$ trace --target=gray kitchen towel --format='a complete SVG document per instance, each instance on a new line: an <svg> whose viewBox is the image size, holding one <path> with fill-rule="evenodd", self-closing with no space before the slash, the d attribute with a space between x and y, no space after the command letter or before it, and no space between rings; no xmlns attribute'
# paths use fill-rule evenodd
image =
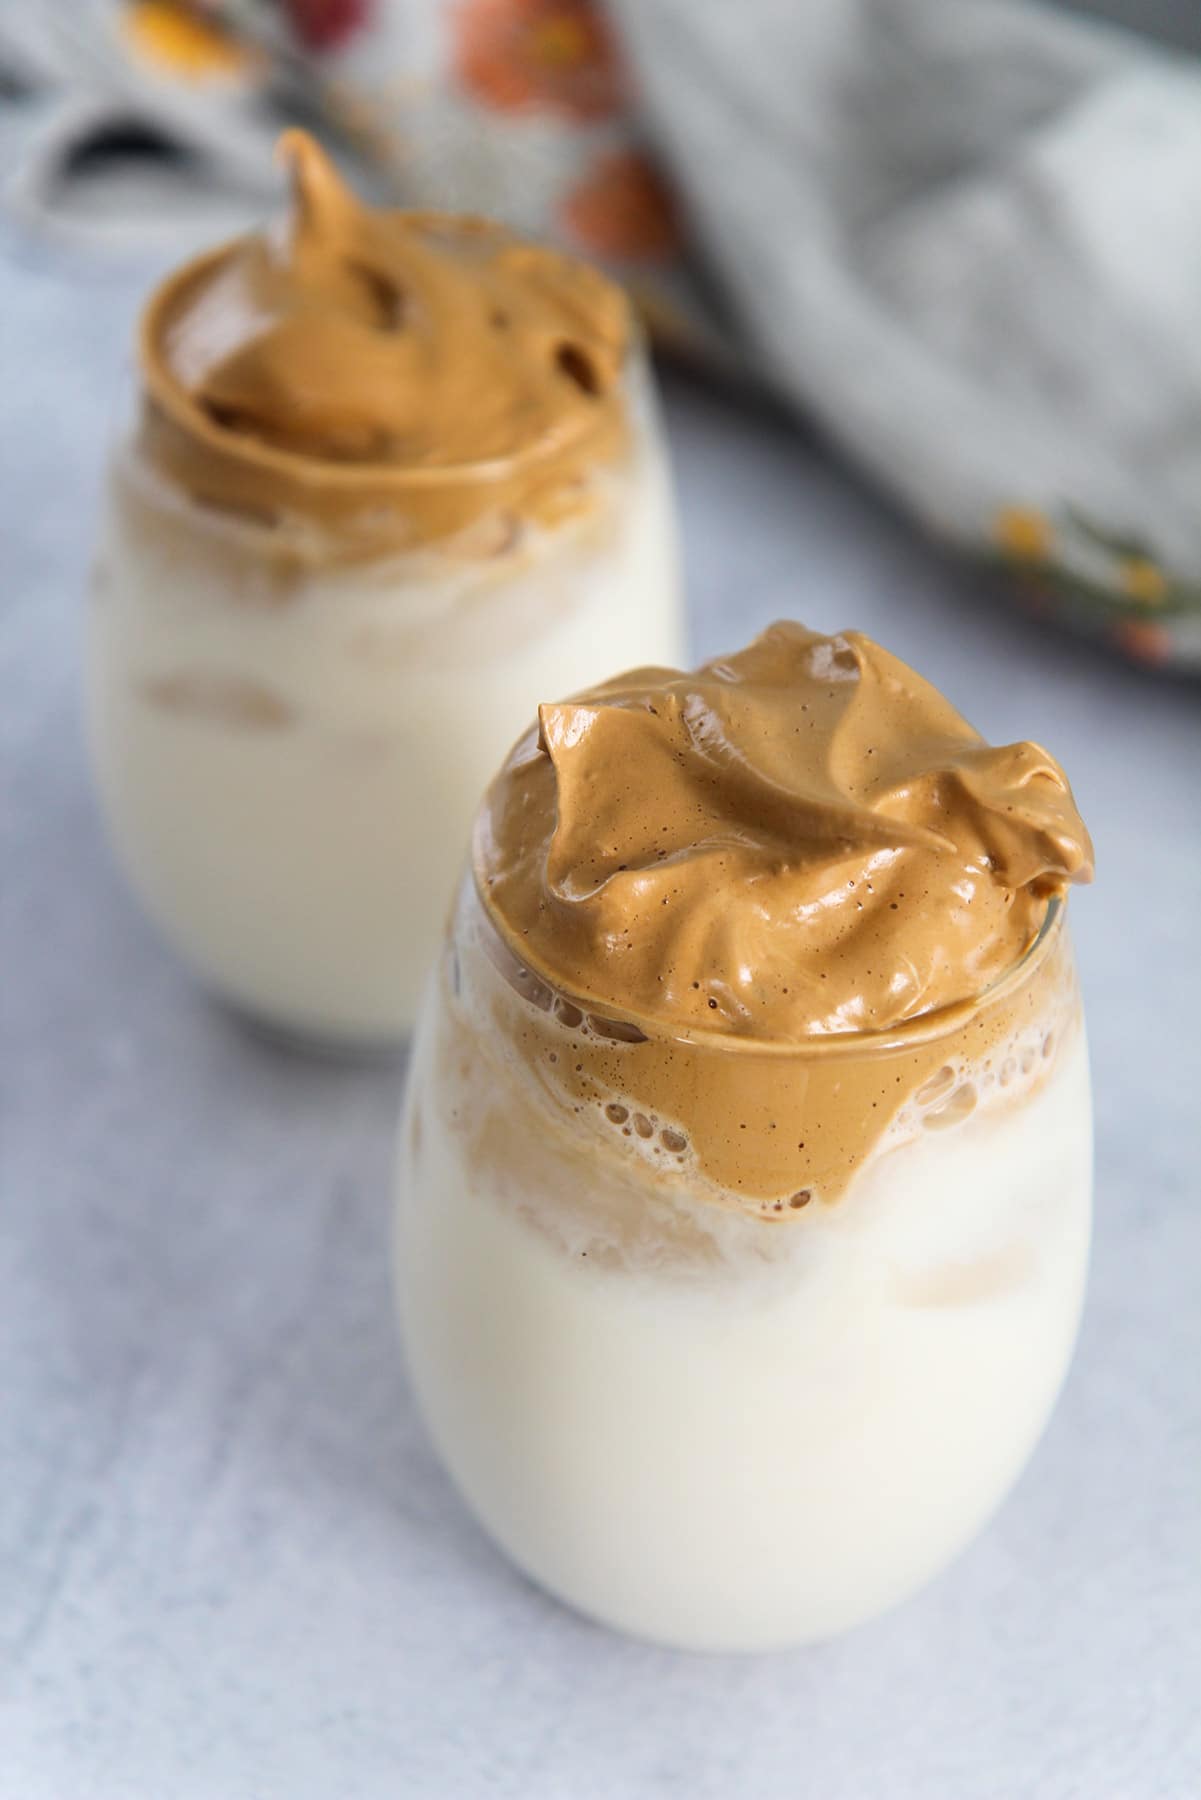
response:
<svg viewBox="0 0 1201 1800"><path fill-rule="evenodd" d="M658 139L685 195L689 218L734 307L742 332L781 389L815 415L860 463L935 530L1024 566L1054 603L1085 609L1137 655L1201 658L1201 66L1132 37L1013 0L740 0L737 6L697 6L689 0L614 0Z"/></svg>

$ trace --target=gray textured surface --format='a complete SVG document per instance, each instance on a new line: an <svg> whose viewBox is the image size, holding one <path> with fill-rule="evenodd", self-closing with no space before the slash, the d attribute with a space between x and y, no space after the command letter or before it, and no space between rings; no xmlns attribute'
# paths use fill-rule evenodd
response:
<svg viewBox="0 0 1201 1800"><path fill-rule="evenodd" d="M730 646L778 613L868 628L940 682L988 733L1044 737L1066 762L1097 839L1101 879L1074 907L1092 1029L1099 1118L1098 1230L1091 1294L1079 1356L1052 1428L1015 1495L982 1540L931 1590L886 1620L828 1648L765 1660L687 1659L620 1641L566 1614L519 1579L470 1524L429 1453L396 1358L385 1266L387 1183L398 1071L331 1067L273 1051L241 1032L186 981L126 899L102 845L83 764L76 707L81 591L102 453L118 403L135 280L66 266L41 272L27 249L0 270L4 322L3 627L5 1129L0 1224L0 1791L1 1800L205 1800L511 1796L525 1800L925 1797L1180 1800L1201 1790L1197 1660L1201 1645L1197 1114L1201 856L1198 694L1117 668L1002 611L975 577L944 564L788 429L678 386L670 395L699 654Z"/></svg>

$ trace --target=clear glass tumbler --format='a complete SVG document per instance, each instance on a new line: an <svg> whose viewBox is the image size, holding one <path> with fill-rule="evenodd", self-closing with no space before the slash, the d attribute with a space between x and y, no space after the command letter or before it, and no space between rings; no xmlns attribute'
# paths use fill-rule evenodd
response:
<svg viewBox="0 0 1201 1800"><path fill-rule="evenodd" d="M515 1562L545 1588L589 1615L638 1636L696 1650L758 1650L822 1639L891 1606L938 1571L972 1538L1017 1478L1046 1423L1070 1360L1081 1308L1090 1236L1092 1116L1084 1030L1064 903L1052 900L1037 944L967 1012L795 1047L703 1034L665 1039L643 1020L597 1013L528 970L498 930L469 874L424 1005L402 1127L395 1241L399 1313L413 1384L437 1448L474 1513ZM750 1210L722 1205L694 1165L688 1127L657 1107L665 1058L692 1073L694 1134L737 1117L760 1160L853 1100L890 1122L840 1198L783 1188Z"/></svg>
<svg viewBox="0 0 1201 1800"><path fill-rule="evenodd" d="M408 471L399 490L428 513L433 486L452 488L450 513L471 511L471 525L442 540L337 561L293 519L201 503L163 472L155 441L163 395L144 394L140 421L114 455L90 612L87 704L94 767L112 840L129 880L155 922L197 972L233 1004L282 1031L337 1044L392 1043L408 1031L443 925L476 803L489 775L541 699L578 688L614 666L678 661L682 634L673 509L664 443L644 350L632 343L621 382L627 428L622 449L576 471L561 516L534 524L490 502L494 465ZM257 462L288 464L287 454L258 447ZM387 525L390 547L400 531L394 508Z"/></svg>

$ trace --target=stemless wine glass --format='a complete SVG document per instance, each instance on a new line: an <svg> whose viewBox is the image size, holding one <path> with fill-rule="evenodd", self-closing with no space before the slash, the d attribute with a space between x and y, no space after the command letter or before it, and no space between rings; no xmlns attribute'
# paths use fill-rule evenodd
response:
<svg viewBox="0 0 1201 1800"><path fill-rule="evenodd" d="M511 510L494 464L388 471L387 549L371 554L369 518L351 559L334 556L309 527L253 501L253 477L303 483L304 460L264 443L217 446L247 460L247 506L202 502L164 472L161 443L178 400L144 354L141 418L114 455L91 609L88 660L90 735L95 772L113 842L130 882L157 924L199 974L231 1002L274 1028L334 1044L392 1043L407 1031L437 943L479 793L514 734L544 694L575 689L611 665L677 660L681 629L673 513L665 451L646 356L635 338L627 350L619 393L627 427L619 450L580 460L559 516L523 519ZM445 501L444 512L471 524L399 551L406 505L423 514ZM363 468L323 468L322 488L363 485ZM164 293L196 278L196 267L180 274Z"/></svg>
<svg viewBox="0 0 1201 1800"><path fill-rule="evenodd" d="M424 1006L401 1134L396 1243L399 1313L413 1384L438 1450L473 1511L511 1558L548 1590L595 1618L639 1636L697 1650L756 1650L824 1638L883 1610L932 1576L968 1542L1016 1479L1046 1423L1071 1355L1080 1313L1091 1226L1091 1115L1085 1036L1063 901L1051 900L1038 942L971 1008L877 1032L779 1046L716 1034L676 1034L552 989L529 968L490 913L483 881L469 872ZM700 1131L721 1108L745 1125L756 1157L848 1105L883 1106L899 1082L908 1099L836 1202L804 1189L765 1199L756 1211L723 1206L699 1171L686 1128L660 1105L669 1060L673 1092L686 1077Z"/></svg>

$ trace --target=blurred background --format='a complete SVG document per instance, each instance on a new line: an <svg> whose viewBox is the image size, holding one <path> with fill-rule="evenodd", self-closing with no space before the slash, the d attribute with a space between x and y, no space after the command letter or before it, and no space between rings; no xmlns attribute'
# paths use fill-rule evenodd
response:
<svg viewBox="0 0 1201 1800"><path fill-rule="evenodd" d="M880 1792L1184 1797L1200 1785L1201 1526L1197 1199L1201 882L1201 15L1193 0L740 0L735 7L681 0L78 0L67 6L0 1L0 307L3 366L3 852L5 1119L0 1220L0 1638L11 1702L0 1714L0 1792L31 1800L152 1794L792 1795L800 1756L825 1800ZM375 199L488 212L603 263L636 294L658 349L682 520L693 654L731 649L778 615L867 630L934 680L988 737L1042 739L1066 766L1098 847L1098 887L1073 899L1098 1094L1098 1237L1090 1311L1060 1419L1004 1515L949 1579L872 1633L823 1651L820 1708L810 1660L684 1663L539 1610L461 1516L400 1392L381 1244L397 1069L341 1069L286 1056L239 1031L193 986L143 922L109 866L85 772L77 703L80 621L104 459L127 407L133 321L150 284L184 255L262 220L282 194L272 143L284 123L307 124Z"/></svg>
<svg viewBox="0 0 1201 1800"><path fill-rule="evenodd" d="M753 0L737 8L648 0L78 0L73 6L0 8L7 212L34 241L71 256L92 282L113 278L132 257L163 263L259 219L279 191L270 149L281 123L305 121L327 138L376 199L488 213L605 263L632 287L662 348L786 404L925 528L1004 572L1019 602L1154 666L1201 664L1201 387L1196 322L1201 313L1201 16L1189 0L1047 6L979 0L949 8L929 0Z"/></svg>

